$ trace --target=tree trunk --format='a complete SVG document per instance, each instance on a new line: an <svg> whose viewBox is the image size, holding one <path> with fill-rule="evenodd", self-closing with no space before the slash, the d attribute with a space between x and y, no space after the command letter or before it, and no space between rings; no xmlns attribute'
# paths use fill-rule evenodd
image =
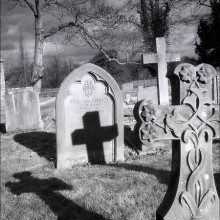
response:
<svg viewBox="0 0 220 220"><path fill-rule="evenodd" d="M34 63L33 68L32 77L31 81L33 86L36 91L40 91L41 89L42 80L43 74L43 62L42 57L43 59L43 54L44 32L42 26L42 15L40 12L39 14L35 16L35 46Z"/></svg>

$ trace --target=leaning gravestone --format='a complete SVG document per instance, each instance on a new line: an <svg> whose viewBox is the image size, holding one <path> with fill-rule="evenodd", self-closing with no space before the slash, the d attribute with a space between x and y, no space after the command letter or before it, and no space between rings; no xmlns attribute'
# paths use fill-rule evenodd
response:
<svg viewBox="0 0 220 220"><path fill-rule="evenodd" d="M145 145L152 141L156 140L173 139L172 154L172 163L171 178L166 195L161 205L157 211L157 219L172 220L190 220L194 219L209 220L219 220L219 198L216 189L213 172L212 163L212 145L213 139L219 138L219 127L220 123L219 116L219 110L212 106L211 95L211 82L216 73L215 69L211 66L207 64L202 64L196 67L189 64L179 64L175 70L175 74L179 80L179 87L175 94L180 98L182 105L166 106L158 106L145 100L137 106L136 118L138 122L137 130L139 134L140 141Z"/></svg>
<svg viewBox="0 0 220 220"><path fill-rule="evenodd" d="M66 168L76 164L91 163L105 163L115 161L124 160L124 147L123 143L124 139L123 134L123 99L119 87L112 77L104 70L97 66L92 64L85 64L69 74L62 84L57 96L56 103L56 115L57 137L57 168Z"/></svg>
<svg viewBox="0 0 220 220"><path fill-rule="evenodd" d="M0 93L1 97L0 104L0 132L5 132L6 117L5 116L5 80L3 64L3 60L1 58L0 63L1 67L0 68L1 68L0 72L1 70L0 79Z"/></svg>
<svg viewBox="0 0 220 220"><path fill-rule="evenodd" d="M32 87L27 87L25 88L20 88L8 89L6 92L5 99L6 123L6 128L7 132L9 132L19 130L25 130L42 129L43 127L43 123L41 119L40 107L39 102L39 97L38 93L35 92Z"/></svg>

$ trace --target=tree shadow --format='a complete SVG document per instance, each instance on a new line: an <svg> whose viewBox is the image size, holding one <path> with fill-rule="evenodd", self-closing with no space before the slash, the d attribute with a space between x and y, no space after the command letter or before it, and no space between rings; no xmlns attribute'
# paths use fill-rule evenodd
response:
<svg viewBox="0 0 220 220"><path fill-rule="evenodd" d="M47 159L48 161L56 163L56 137L55 133L40 132L36 131L37 132L33 132L17 134L14 136L14 140L20 144L32 150L37 153L40 157L43 157Z"/></svg>
<svg viewBox="0 0 220 220"><path fill-rule="evenodd" d="M138 140L137 137L137 133L136 135L135 131L131 130L131 128L127 125L125 125L124 128L124 143L131 149L137 152L135 153L138 153L138 150L141 150L141 144Z"/></svg>
<svg viewBox="0 0 220 220"><path fill-rule="evenodd" d="M86 144L87 151L88 157L88 162L92 164L103 164L107 163L105 158L111 156L112 158L112 152L109 151L113 148L109 145L107 150L104 150L103 142L107 142L112 141L118 136L118 133L117 124L109 126L101 127L101 125L98 111L93 111L95 112L88 112L84 115L82 119L83 121L83 129L79 129L74 131L71 135L72 139L72 145L75 145Z"/></svg>
<svg viewBox="0 0 220 220"><path fill-rule="evenodd" d="M68 220L73 219L88 220L104 220L105 218L98 214L87 210L79 206L69 199L66 198L62 195L55 191L60 190L73 190L72 186L56 178L44 179L39 179L31 176L31 172L25 171L27 172L16 173L12 176L18 180L15 182L8 182L4 185L9 188L12 193L16 195L20 195L24 193L33 193L37 195L40 199L44 201L57 216L59 220Z"/></svg>

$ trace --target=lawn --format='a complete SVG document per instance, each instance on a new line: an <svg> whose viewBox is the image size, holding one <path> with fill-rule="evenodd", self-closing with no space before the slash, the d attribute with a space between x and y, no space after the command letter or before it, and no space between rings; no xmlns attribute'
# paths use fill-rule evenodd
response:
<svg viewBox="0 0 220 220"><path fill-rule="evenodd" d="M171 151L170 142L158 142L158 149L156 154L139 156L131 149L125 145L125 156L126 160L122 163L114 163L103 165L91 165L75 166L71 169L63 170L55 170L54 165L56 158L56 143L54 130L53 109L44 107L42 111L45 124L45 129L41 131L32 131L21 133L7 134L1 135L1 219L20 220L57 219L100 220L98 219L121 220L148 220L155 219L156 210L161 202L166 192L169 180L171 163ZM220 191L220 171L219 162L220 156L219 151L220 143L215 140L213 151L213 167L215 174L217 184L218 192Z"/></svg>

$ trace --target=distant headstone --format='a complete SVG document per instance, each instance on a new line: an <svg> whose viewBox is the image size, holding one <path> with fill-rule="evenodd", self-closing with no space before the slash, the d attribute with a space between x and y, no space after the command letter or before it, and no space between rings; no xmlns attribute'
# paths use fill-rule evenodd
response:
<svg viewBox="0 0 220 220"><path fill-rule="evenodd" d="M138 91L145 89L144 88L144 86L138 86Z"/></svg>
<svg viewBox="0 0 220 220"><path fill-rule="evenodd" d="M145 99L150 100L151 100L153 103L158 104L157 87L155 86L151 86L153 87L149 87L143 88L138 90L138 101Z"/></svg>
<svg viewBox="0 0 220 220"><path fill-rule="evenodd" d="M0 81L0 87L1 85L0 90L1 99L0 108L0 132L3 132L4 133L6 128L5 126L6 122L5 111L5 79L4 72L3 61L1 58L0 63L1 67L0 68L1 68Z"/></svg>
<svg viewBox="0 0 220 220"><path fill-rule="evenodd" d="M167 70L167 62L171 62L180 61L180 53L166 53L166 47L165 38L163 37L159 38L156 38L157 53L155 54L144 54L142 58L143 60L143 64L156 63L158 63L158 96L159 104L163 105L164 104L169 104L169 98L168 79L166 78Z"/></svg>
<svg viewBox="0 0 220 220"><path fill-rule="evenodd" d="M114 79L106 71L95 65L91 64L86 64L78 68L68 75L61 85L56 100L56 115L57 137L57 168L67 168L77 164L90 163L94 164L99 163L105 163L124 160L123 127L123 101L120 89Z"/></svg>
<svg viewBox="0 0 220 220"><path fill-rule="evenodd" d="M202 64L196 67L189 64L179 64L175 70L175 74L180 82L174 85L179 85L174 94L179 97L181 105L168 106L156 105L145 100L137 105L135 114L137 122L136 131L141 142L145 145L155 140L173 139L172 150L172 166L170 183L165 197L161 205L157 211L157 219L170 220L178 219L179 220L205 219L219 220L219 199L215 184L212 165L212 146L213 140L220 137L219 130L220 122L219 115L219 111L216 107L212 106L212 80L216 73L215 69L211 66L207 64Z"/></svg>
<svg viewBox="0 0 220 220"><path fill-rule="evenodd" d="M124 83L126 84L122 84L122 89L123 91L132 90L133 88L133 83Z"/></svg>
<svg viewBox="0 0 220 220"><path fill-rule="evenodd" d="M123 99L124 103L127 105L135 105L133 104L137 103L137 92L135 91L122 91Z"/></svg>
<svg viewBox="0 0 220 220"><path fill-rule="evenodd" d="M134 88L138 88L139 86L143 86L144 88L146 87L153 86L157 86L157 78L150 78L148 79L142 80L132 81L133 85Z"/></svg>
<svg viewBox="0 0 220 220"><path fill-rule="evenodd" d="M6 128L7 132L19 130L23 130L42 129L43 127L43 123L41 119L40 107L39 102L39 94L34 91L32 87L27 87L25 88L20 88L8 89L6 92L5 99L6 107L5 105L6 115Z"/></svg>

